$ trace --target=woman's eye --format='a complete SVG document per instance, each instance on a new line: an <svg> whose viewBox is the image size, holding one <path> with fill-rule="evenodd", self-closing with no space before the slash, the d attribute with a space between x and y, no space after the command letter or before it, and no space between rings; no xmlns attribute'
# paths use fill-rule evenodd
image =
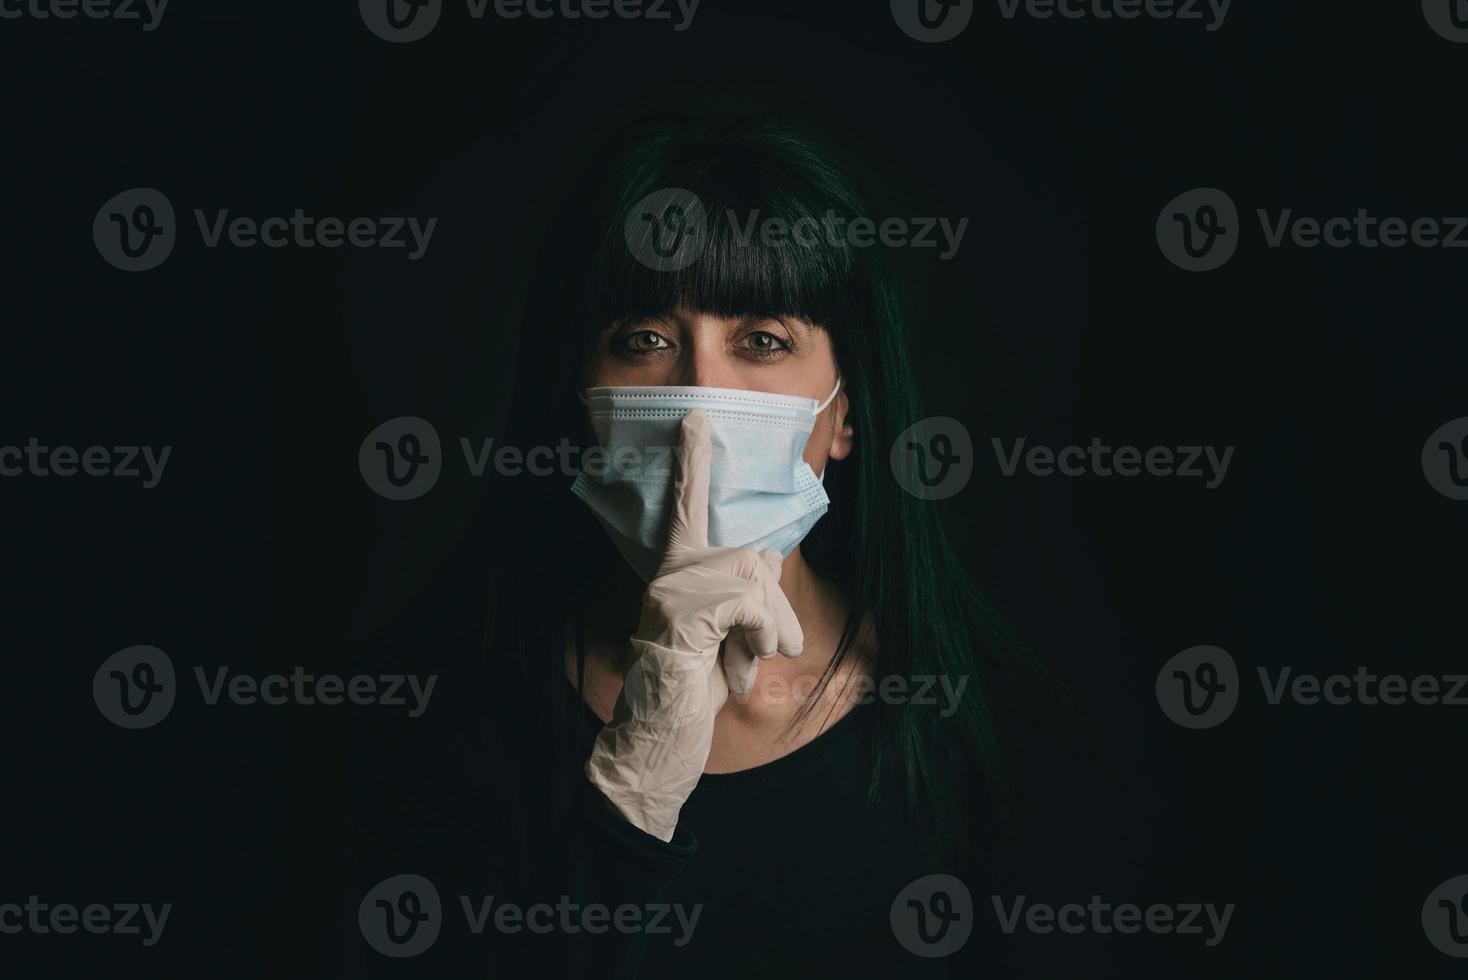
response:
<svg viewBox="0 0 1468 980"><path fill-rule="evenodd" d="M620 344L624 350L634 353L644 353L656 351L670 346L664 338L655 331L647 330L641 330L629 334L622 338Z"/></svg>
<svg viewBox="0 0 1468 980"><path fill-rule="evenodd" d="M785 341L773 334L763 331L755 331L748 335L746 339L749 349L754 353L762 355L771 355L789 349L789 345Z"/></svg>

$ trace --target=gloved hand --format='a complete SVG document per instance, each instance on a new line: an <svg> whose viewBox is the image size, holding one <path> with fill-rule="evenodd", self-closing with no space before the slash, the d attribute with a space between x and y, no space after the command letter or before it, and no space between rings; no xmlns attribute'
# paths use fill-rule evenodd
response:
<svg viewBox="0 0 1468 980"><path fill-rule="evenodd" d="M633 658L611 720L598 735L585 769L588 778L628 821L666 842L672 839L680 809L699 780L711 749L714 720L732 690L744 694L753 688L759 658L800 655L804 643L800 624L778 583L782 558L778 551L708 547L708 503L712 452L709 421L700 409L692 409L681 423L668 542L659 570L644 594L639 626L631 639ZM733 631L734 636L720 657L720 646Z"/></svg>

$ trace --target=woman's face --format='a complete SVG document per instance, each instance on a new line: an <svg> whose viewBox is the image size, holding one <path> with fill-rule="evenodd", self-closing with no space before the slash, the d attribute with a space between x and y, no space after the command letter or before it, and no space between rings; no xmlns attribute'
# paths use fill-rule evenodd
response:
<svg viewBox="0 0 1468 980"><path fill-rule="evenodd" d="M691 386L728 388L802 396L824 401L835 386L839 374L827 332L799 319L724 318L682 308L655 319L628 320L605 329L595 338L584 377L584 387L623 386ZM845 388L817 418L804 452L804 461L819 475L829 460L845 458L851 451L852 430L846 421L848 403Z"/></svg>

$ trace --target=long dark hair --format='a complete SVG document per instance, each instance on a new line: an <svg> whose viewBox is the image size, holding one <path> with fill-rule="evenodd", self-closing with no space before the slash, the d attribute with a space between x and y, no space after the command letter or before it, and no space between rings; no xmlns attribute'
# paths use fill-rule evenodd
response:
<svg viewBox="0 0 1468 980"><path fill-rule="evenodd" d="M1043 675L969 579L948 544L934 505L903 490L891 471L888 455L898 435L923 417L897 290L884 251L825 234L781 245L743 236L748 216L822 222L831 214L846 222L870 215L852 180L831 153L802 131L736 120L663 119L644 122L625 132L596 157L548 226L525 314L514 397L504 441L523 447L585 444L587 428L577 393L582 354L590 336L626 316L663 314L681 306L717 315L795 316L828 331L850 406L855 450L826 470L830 509L801 545L814 571L843 589L851 610L823 689L849 654L865 617L875 625L875 676L969 678L950 718L927 705L875 703L873 795L897 794L916 818L940 828L981 795L1001 814L1011 812L1004 719L1019 711ZM497 572L486 638L500 678L517 677L525 692L517 725L568 762L574 758L579 715L566 713L564 650L573 642L583 663L582 612L591 599L588 569L599 570L611 546L579 500L570 493L568 477L517 481L502 506L504 544L492 558ZM694 194L708 217L701 256L685 268L660 272L636 257L623 233L628 212L652 193L673 188Z"/></svg>

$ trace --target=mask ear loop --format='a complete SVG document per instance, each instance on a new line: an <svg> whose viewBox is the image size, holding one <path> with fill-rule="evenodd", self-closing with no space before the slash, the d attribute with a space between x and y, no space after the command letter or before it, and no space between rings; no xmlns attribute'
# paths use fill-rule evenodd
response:
<svg viewBox="0 0 1468 980"><path fill-rule="evenodd" d="M834 400L842 385L842 379L838 376L835 386L829 396L819 405L814 414L818 415L826 409ZM823 467L822 471L818 476L819 483L823 485L825 472L827 467Z"/></svg>
<svg viewBox="0 0 1468 980"><path fill-rule="evenodd" d="M838 376L835 386L830 394L816 409L814 414L818 415L828 407L833 401L842 386L842 379Z"/></svg>

